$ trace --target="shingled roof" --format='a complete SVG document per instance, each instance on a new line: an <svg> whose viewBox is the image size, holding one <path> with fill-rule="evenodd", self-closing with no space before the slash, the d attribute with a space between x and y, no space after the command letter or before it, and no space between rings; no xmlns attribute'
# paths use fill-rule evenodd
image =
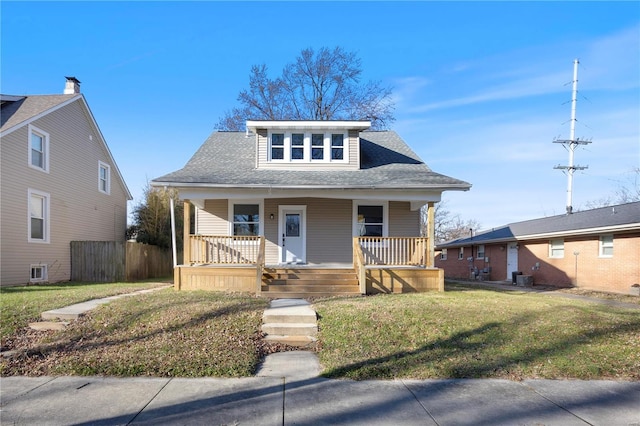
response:
<svg viewBox="0 0 640 426"><path fill-rule="evenodd" d="M0 109L0 132L4 132L54 108L62 105L81 96L77 94L68 94L66 95L35 95L23 96L1 95L0 99L2 103Z"/></svg>
<svg viewBox="0 0 640 426"><path fill-rule="evenodd" d="M572 213L512 223L504 226L480 233L471 237L459 239L436 245L438 249L459 247L474 244L496 243L508 241L527 240L556 236L560 237L629 230L640 231L640 201L576 212Z"/></svg>
<svg viewBox="0 0 640 426"><path fill-rule="evenodd" d="M215 187L275 187L290 188L295 187L318 188L353 188L422 189L444 190L449 189L467 190L471 187L469 183L434 172L418 157L394 131L365 131L360 133L361 168L357 170L304 170L260 169L256 168L256 152L255 137L248 137L242 132L214 132L204 143L182 169L157 178L152 181L155 185Z"/></svg>

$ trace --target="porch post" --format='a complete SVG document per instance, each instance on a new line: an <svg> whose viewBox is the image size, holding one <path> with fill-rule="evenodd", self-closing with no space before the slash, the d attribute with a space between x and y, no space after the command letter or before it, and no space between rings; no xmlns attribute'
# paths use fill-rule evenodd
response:
<svg viewBox="0 0 640 426"><path fill-rule="evenodd" d="M183 264L188 265L191 263L191 253L190 230L191 226L190 221L190 203L188 199L185 199L183 204L184 208L183 211L184 215L183 226Z"/></svg>
<svg viewBox="0 0 640 426"><path fill-rule="evenodd" d="M427 219L428 227L427 225L428 233L428 239L427 243L428 245L427 254L428 258L425 263L427 267L434 267L434 249L435 227L435 210L433 202L428 202L428 215Z"/></svg>

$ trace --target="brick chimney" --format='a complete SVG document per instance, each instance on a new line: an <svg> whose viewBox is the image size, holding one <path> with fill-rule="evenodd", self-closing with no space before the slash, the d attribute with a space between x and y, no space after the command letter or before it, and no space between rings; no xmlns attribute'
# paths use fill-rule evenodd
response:
<svg viewBox="0 0 640 426"><path fill-rule="evenodd" d="M80 92L80 81L74 77L72 77L66 76L66 82L64 92L64 94L79 94Z"/></svg>

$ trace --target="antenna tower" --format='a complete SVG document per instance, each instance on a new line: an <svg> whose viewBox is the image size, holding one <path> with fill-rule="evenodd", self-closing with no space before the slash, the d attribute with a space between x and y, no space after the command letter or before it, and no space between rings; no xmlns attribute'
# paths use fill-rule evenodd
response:
<svg viewBox="0 0 640 426"><path fill-rule="evenodd" d="M575 58L574 63L574 67L571 109L571 114L570 135L569 139L561 140L557 139L552 142L563 144L569 153L569 162L568 166L562 166L558 165L553 168L556 169L566 170L568 179L567 188L567 199L566 210L567 214L571 214L573 209L572 204L573 173L577 170L583 170L588 168L588 166L580 166L574 165L574 154L575 150L578 145L585 145L591 143L591 141L581 140L575 137L576 111L577 97L577 85L578 81L577 77L579 60Z"/></svg>

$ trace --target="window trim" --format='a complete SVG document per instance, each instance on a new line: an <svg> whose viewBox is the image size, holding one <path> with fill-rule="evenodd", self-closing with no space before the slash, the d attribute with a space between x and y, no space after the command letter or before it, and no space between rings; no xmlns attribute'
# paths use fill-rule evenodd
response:
<svg viewBox="0 0 640 426"><path fill-rule="evenodd" d="M388 228L389 226L388 201L370 200L353 200L352 227L352 231L353 237L360 237L359 228L360 225L358 221L358 207L362 205L369 206L382 206L383 210L382 237L389 237Z"/></svg>
<svg viewBox="0 0 640 426"><path fill-rule="evenodd" d="M101 161L98 161L98 191L104 194L110 195L111 181L111 169L110 165ZM104 191L102 188L102 179L101 172L103 169L106 170L106 175L105 184L106 188Z"/></svg>
<svg viewBox="0 0 640 426"><path fill-rule="evenodd" d="M459 247L458 254L458 260L464 260L464 247Z"/></svg>
<svg viewBox="0 0 640 426"><path fill-rule="evenodd" d="M442 250L441 248L440 259L440 260L445 261L447 260L447 248L443 248Z"/></svg>
<svg viewBox="0 0 640 426"><path fill-rule="evenodd" d="M46 264L31 264L30 267L30 273L29 278L30 276L29 282L32 283L36 283L47 282L48 280L48 268ZM42 271L41 274L41 278L33 278L33 273L35 269L39 269Z"/></svg>
<svg viewBox="0 0 640 426"><path fill-rule="evenodd" d="M259 220L258 222L259 230L258 236L264 236L264 200L262 199L258 200L254 199L228 199L228 232L230 237L235 237L234 232L234 206L239 204L259 205ZM257 241L247 241L246 244L257 244Z"/></svg>
<svg viewBox="0 0 640 426"><path fill-rule="evenodd" d="M549 240L549 250L548 254L549 258L555 258L559 259L564 258L564 249L565 251L564 243L564 239L551 239L553 240ZM555 254L554 251L559 251L560 249L561 248L555 246L557 245L561 245L562 255Z"/></svg>
<svg viewBox="0 0 640 426"><path fill-rule="evenodd" d="M332 163L341 164L349 164L349 147L350 141L348 131L332 130L296 130L284 131L286 130L272 129L267 134L267 162L281 164L281 163L290 164L302 163L309 164L313 163L322 164L328 164ZM274 134L283 134L283 159L273 159L273 149L272 138ZM322 147L323 159L314 159L312 154L314 147L312 144L312 135L317 134L323 135L323 143ZM294 134L303 134L303 154L302 159L292 159L292 151L294 147L300 148L299 144L295 147L292 143ZM342 147L335 147L342 149L343 159L333 159L333 146L332 141L333 135L343 135L343 143ZM281 148L277 144L275 148ZM317 150L320 146L315 146Z"/></svg>
<svg viewBox="0 0 640 426"><path fill-rule="evenodd" d="M30 243L41 243L48 244L50 241L50 194L29 188L28 190L27 205L27 241ZM43 239L32 238L32 230L31 221L32 217L31 210L31 201L34 196L43 199Z"/></svg>
<svg viewBox="0 0 640 426"><path fill-rule="evenodd" d="M599 251L598 253L600 258L611 258L613 257L614 247L614 238L613 234L604 234L606 235L601 235L599 238ZM605 254L604 251L605 248L611 248L611 254ZM603 240L605 238L610 238L610 242L606 242L606 246Z"/></svg>
<svg viewBox="0 0 640 426"><path fill-rule="evenodd" d="M49 173L49 164L50 166L49 158L50 154L49 153L50 137L48 133L36 127L29 123L28 128L28 144L27 142L28 152L27 160L30 168L46 173ZM43 138L43 143L42 151L43 155L43 167L40 167L33 164L32 159L33 148L32 143L32 135L35 134Z"/></svg>
<svg viewBox="0 0 640 426"><path fill-rule="evenodd" d="M484 244L480 244L476 246L476 259L484 259L485 257L486 252L486 248ZM480 250L482 247L482 251Z"/></svg>

